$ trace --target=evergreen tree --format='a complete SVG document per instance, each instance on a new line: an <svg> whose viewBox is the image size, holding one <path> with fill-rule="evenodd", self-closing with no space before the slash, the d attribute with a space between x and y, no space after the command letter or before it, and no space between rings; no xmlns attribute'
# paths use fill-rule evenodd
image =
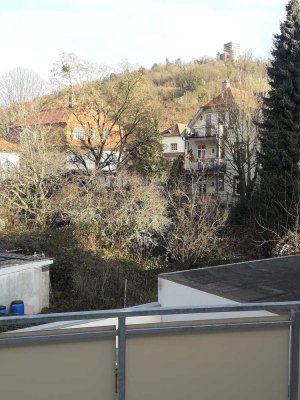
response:
<svg viewBox="0 0 300 400"><path fill-rule="evenodd" d="M150 120L145 125L145 129L136 133L131 144L132 148L129 154L129 169L149 180L165 178L167 168L167 162L162 155L162 149L161 136L156 123Z"/></svg>
<svg viewBox="0 0 300 400"><path fill-rule="evenodd" d="M294 224L293 211L299 199L298 187L299 171L298 163L300 156L299 142L300 122L300 8L298 0L290 0L286 7L287 13L286 19L281 25L281 33L274 36L274 47L272 51L272 60L268 70L271 89L268 96L264 100L263 114L264 120L260 127L260 151L258 155L260 166L260 197L261 201L260 214L267 226L290 227Z"/></svg>

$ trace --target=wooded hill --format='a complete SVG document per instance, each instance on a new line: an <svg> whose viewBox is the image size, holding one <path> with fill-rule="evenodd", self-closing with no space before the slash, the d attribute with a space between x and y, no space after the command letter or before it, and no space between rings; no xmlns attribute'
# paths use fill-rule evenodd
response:
<svg viewBox="0 0 300 400"><path fill-rule="evenodd" d="M21 85L19 80L13 74L9 78L5 75L0 78L0 97L4 106L0 110L0 136L5 136L7 127L27 114L38 109L49 108L60 106L68 106L70 94L70 83L74 91L82 90L82 85L88 85L93 88L99 81L108 80L116 76L123 75L124 71L134 73L139 72L142 76L142 81L147 98L151 98L153 106L153 115L157 121L159 129L163 130L177 122L187 123L198 109L200 105L208 100L219 92L223 81L229 79L233 87L251 90L255 92L264 92L268 90L266 67L268 63L264 60L256 59L251 56L245 56L234 62L215 61L206 57L202 57L191 62L185 63L178 59L174 62L167 60L163 63L155 64L149 69L142 67L134 67L127 65L116 71L106 68L99 71L99 66L95 66L89 62L83 60L72 54L63 54L58 62L53 65L51 82L54 83L55 89L50 89L51 94L43 95L43 90L39 87L36 93L36 99L32 100L33 93L30 92L30 102L26 97L26 82ZM17 101L12 100L7 93L12 92L17 93L22 90L22 96L18 96ZM72 71L68 74L62 71L66 65L72 65ZM84 68L85 76L80 72L80 68ZM44 91L49 92L49 85Z"/></svg>

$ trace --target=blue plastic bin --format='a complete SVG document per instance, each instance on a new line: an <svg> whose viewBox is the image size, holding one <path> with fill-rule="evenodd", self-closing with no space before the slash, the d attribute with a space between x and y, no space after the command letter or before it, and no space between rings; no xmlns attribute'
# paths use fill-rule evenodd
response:
<svg viewBox="0 0 300 400"><path fill-rule="evenodd" d="M16 300L11 303L11 307L10 312L13 314L24 315L24 302L21 300Z"/></svg>
<svg viewBox="0 0 300 400"><path fill-rule="evenodd" d="M6 306L0 305L0 314L6 314L7 312Z"/></svg>

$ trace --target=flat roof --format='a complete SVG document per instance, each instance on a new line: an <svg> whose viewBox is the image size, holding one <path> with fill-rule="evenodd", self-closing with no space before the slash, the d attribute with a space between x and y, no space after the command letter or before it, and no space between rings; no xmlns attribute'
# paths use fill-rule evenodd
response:
<svg viewBox="0 0 300 400"><path fill-rule="evenodd" d="M160 278L164 279L231 300L239 302L265 302L288 301L300 301L300 255L289 256L245 262L224 265L169 273L159 275Z"/></svg>
<svg viewBox="0 0 300 400"><path fill-rule="evenodd" d="M32 264L34 262L49 261L49 264L51 264L52 260L48 258L46 258L40 255L35 255L29 256L8 251L0 250L0 269L8 268L9 267L20 266L28 264Z"/></svg>

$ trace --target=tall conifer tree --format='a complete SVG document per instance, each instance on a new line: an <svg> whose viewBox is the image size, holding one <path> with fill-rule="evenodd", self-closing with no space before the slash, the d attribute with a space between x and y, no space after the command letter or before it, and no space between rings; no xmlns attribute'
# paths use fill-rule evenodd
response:
<svg viewBox="0 0 300 400"><path fill-rule="evenodd" d="M267 225L290 227L295 223L293 217L295 206L299 199L298 183L299 177L299 169L298 164L300 157L299 139L300 127L300 8L298 0L290 0L286 7L287 15L286 19L281 25L281 33L274 36L274 47L272 51L272 60L268 72L271 89L268 96L264 100L263 114L264 118L260 131L260 151L258 156L260 165L260 191L262 203L261 213L264 220Z"/></svg>

